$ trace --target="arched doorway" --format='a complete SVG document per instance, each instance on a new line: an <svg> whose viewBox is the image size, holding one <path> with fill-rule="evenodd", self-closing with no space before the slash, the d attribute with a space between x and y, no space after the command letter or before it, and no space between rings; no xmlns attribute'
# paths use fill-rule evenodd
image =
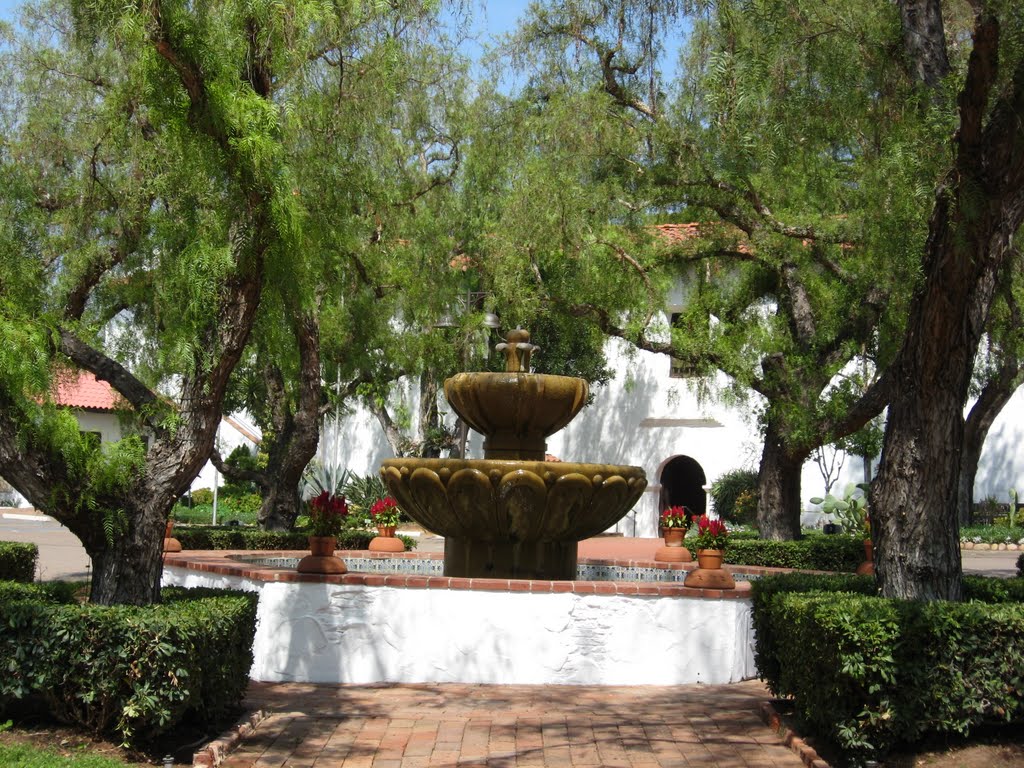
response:
<svg viewBox="0 0 1024 768"><path fill-rule="evenodd" d="M660 474L661 494L660 504L662 510L670 506L684 506L693 514L705 514L707 510L706 494L703 488L706 482L706 476L700 464L689 456L680 455L674 457L664 464Z"/></svg>

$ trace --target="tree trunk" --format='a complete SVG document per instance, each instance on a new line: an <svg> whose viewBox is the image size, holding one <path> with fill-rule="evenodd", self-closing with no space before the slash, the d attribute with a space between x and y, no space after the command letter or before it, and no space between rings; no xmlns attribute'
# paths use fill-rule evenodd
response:
<svg viewBox="0 0 1024 768"><path fill-rule="evenodd" d="M871 490L872 530L876 555L876 574L884 597L960 600L962 585L957 504L964 433L963 410L977 350L986 323L1000 269L1012 247L1013 236L1024 218L1024 138L1019 117L1024 101L1024 62L1019 62L1008 83L1000 83L1000 27L998 19L986 9L976 16L970 59L959 99L959 129L954 138L955 165L937 189L922 261L923 282L913 296L904 340L891 370L893 391L879 472ZM904 36L927 33L928 25L921 14L903 14ZM934 59L918 54L925 67Z"/></svg>
<svg viewBox="0 0 1024 768"><path fill-rule="evenodd" d="M970 525L974 485L981 454L988 433L995 419L1012 397L1019 384L1019 363L1012 356L1003 360L996 374L987 382L978 399L971 409L966 420L957 497L958 519L960 527Z"/></svg>
<svg viewBox="0 0 1024 768"><path fill-rule="evenodd" d="M757 525L762 538L779 541L798 539L800 534L801 486L802 466L808 455L794 456L786 451L776 430L770 425L765 428L764 443L758 475L758 492Z"/></svg>
<svg viewBox="0 0 1024 768"><path fill-rule="evenodd" d="M441 427L438 403L438 383L432 371L424 371L420 377L420 422L421 448L419 452L422 458L440 458L441 449L437 437L440 433Z"/></svg>
<svg viewBox="0 0 1024 768"><path fill-rule="evenodd" d="M87 537L82 539L92 560L93 569L90 593L90 602L103 605L119 604L146 605L159 601L163 561L162 556L166 517L155 505L142 505L136 510L126 510L130 521L128 531L119 536L115 535L113 543L108 543L100 533L101 546L95 547L96 541Z"/></svg>

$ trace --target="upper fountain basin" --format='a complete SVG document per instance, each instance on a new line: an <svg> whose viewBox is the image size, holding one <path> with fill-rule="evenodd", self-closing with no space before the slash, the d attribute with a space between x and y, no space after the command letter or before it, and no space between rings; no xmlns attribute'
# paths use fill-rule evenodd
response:
<svg viewBox="0 0 1024 768"><path fill-rule="evenodd" d="M444 382L444 390L449 403L469 426L487 437L484 447L487 458L540 460L544 458L545 438L561 429L573 419L587 402L589 390L586 380L570 377L519 372L481 373L458 373Z"/></svg>

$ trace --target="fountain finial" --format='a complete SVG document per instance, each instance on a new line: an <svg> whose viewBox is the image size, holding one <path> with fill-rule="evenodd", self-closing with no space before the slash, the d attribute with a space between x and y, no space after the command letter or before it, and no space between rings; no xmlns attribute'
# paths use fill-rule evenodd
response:
<svg viewBox="0 0 1024 768"><path fill-rule="evenodd" d="M509 331L505 342L497 344L495 348L498 352L504 351L506 356L506 372L517 372L530 373L530 360L532 352L539 351L539 347L530 343L530 333L524 329L519 328Z"/></svg>

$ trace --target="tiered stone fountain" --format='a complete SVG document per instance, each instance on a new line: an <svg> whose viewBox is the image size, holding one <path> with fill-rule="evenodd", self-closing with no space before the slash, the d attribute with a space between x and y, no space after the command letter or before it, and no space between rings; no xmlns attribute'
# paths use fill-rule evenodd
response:
<svg viewBox="0 0 1024 768"><path fill-rule="evenodd" d="M546 438L566 426L587 402L589 387L583 379L529 373L530 357L536 349L526 331L516 330L497 349L506 353L505 373L460 373L444 382L448 402L468 425L485 436L483 460L402 458L384 461L380 472L391 493L410 516L426 528L445 537L445 576L564 580L576 579L578 542L608 529L630 510L647 487L646 474L640 467L545 461Z"/></svg>

